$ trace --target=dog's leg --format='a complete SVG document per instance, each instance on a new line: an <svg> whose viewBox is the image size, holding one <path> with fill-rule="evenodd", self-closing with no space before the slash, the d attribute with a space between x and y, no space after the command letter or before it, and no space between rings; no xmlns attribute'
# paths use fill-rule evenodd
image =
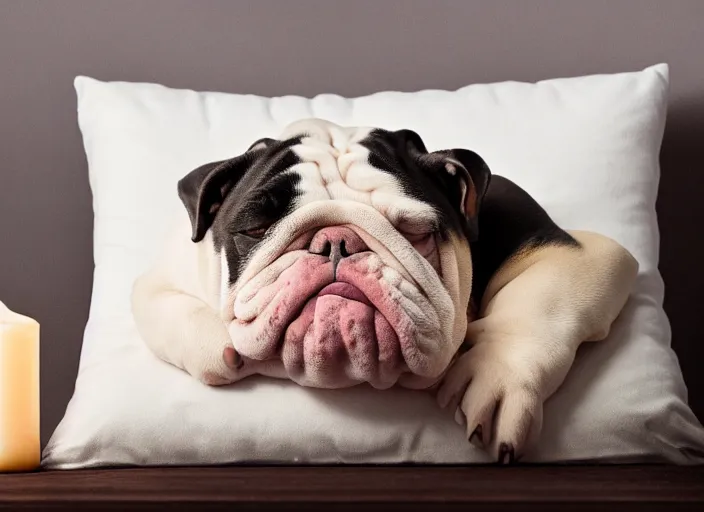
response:
<svg viewBox="0 0 704 512"><path fill-rule="evenodd" d="M227 328L214 310L202 300L173 288L153 273L148 273L139 277L134 284L132 298L133 312L140 334L146 344L157 357L187 372L202 382L209 385L221 385L230 383L242 378L238 371L242 361L234 349Z"/></svg>
<svg viewBox="0 0 704 512"><path fill-rule="evenodd" d="M132 311L139 332L146 345L159 358L185 371L206 384L219 385L230 383L243 378L249 369L241 368L242 360L235 351L226 325L220 317L216 308L220 281L220 262L208 239L198 244L190 242L190 225L185 215L175 223L153 266L137 278L133 286L131 299Z"/></svg>
<svg viewBox="0 0 704 512"><path fill-rule="evenodd" d="M490 274L487 279L478 268L477 285L483 286L479 319L469 324L467 334L471 349L457 359L440 385L438 399L441 405L461 406L458 415L465 418L468 438L486 448L501 462L513 462L538 438L541 429L543 403L563 382L573 362L577 348L582 342L603 340L627 300L638 270L638 263L622 246L607 237L584 231L562 231L554 225L531 198L510 188L511 207L520 211L488 212L489 222L493 217L495 229L503 226L502 213L508 214L503 220L517 219L512 231L506 224L502 234L510 240L492 241L477 250L482 253L475 261L488 265Z"/></svg>

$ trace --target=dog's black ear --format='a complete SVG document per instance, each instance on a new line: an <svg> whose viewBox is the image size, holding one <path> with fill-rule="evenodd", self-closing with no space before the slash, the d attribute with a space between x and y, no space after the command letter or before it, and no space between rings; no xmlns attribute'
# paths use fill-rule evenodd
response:
<svg viewBox="0 0 704 512"><path fill-rule="evenodd" d="M178 194L188 213L192 227L192 242L200 242L210 227L221 205L228 194L246 172L260 152L275 141L272 139L260 139L251 145L245 153L231 159L205 164L195 169L178 181Z"/></svg>
<svg viewBox="0 0 704 512"><path fill-rule="evenodd" d="M491 178L491 172L484 160L476 153L470 150L460 148L456 149L436 151L427 154L420 159L426 166L430 167L444 185L446 193L451 199L453 204L458 206L467 221L469 231L470 243L478 238L478 223L482 202L487 191Z"/></svg>
<svg viewBox="0 0 704 512"><path fill-rule="evenodd" d="M422 140L418 134L410 130L401 130L398 134L405 140L406 150L411 157L421 168L430 173L432 177L441 187L452 203L466 219L470 241L475 241L478 236L478 218L482 202L487 191L491 178L491 172L485 161L475 152L462 148L428 152Z"/></svg>

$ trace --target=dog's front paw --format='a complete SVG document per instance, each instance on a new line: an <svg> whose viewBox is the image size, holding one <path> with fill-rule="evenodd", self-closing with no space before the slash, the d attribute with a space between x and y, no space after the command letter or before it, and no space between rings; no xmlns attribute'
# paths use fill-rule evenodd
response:
<svg viewBox="0 0 704 512"><path fill-rule="evenodd" d="M455 420L466 425L466 433L469 441L484 448L500 463L512 463L523 455L525 449L536 440L542 427L543 397L541 370L517 353L512 353L511 347L501 343L479 343L457 359L444 378L438 389L437 400L441 407L451 407L455 412Z"/></svg>
<svg viewBox="0 0 704 512"><path fill-rule="evenodd" d="M198 357L191 358L185 365L188 372L194 377L204 384L211 386L220 386L230 384L242 378L241 372L244 362L242 358L232 346L226 346L208 353L201 352Z"/></svg>

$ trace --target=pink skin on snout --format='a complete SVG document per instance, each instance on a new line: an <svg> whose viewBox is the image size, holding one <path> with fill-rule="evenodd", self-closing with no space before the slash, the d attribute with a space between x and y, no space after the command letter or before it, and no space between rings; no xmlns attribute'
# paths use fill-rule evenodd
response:
<svg viewBox="0 0 704 512"><path fill-rule="evenodd" d="M398 273L386 267L355 231L345 225L321 228L312 236L299 237L282 255L290 257L291 264L263 286L255 286L248 294L243 287L235 302L235 319L229 327L236 350L246 358L260 361L280 358L289 378L304 386L332 388L346 387L364 382L381 389L392 386L400 375L419 363L421 356L415 342L417 326L400 303L403 295L399 288L403 279ZM433 236L418 241L417 249L432 263L437 252ZM332 260L338 260L336 277Z"/></svg>

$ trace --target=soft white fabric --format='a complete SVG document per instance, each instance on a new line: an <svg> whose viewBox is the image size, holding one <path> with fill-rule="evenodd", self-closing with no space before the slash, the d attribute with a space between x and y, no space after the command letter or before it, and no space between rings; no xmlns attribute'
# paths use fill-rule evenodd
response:
<svg viewBox="0 0 704 512"><path fill-rule="evenodd" d="M74 396L42 456L45 467L72 468L112 464L203 464L249 461L304 462L488 462L489 457L466 441L463 427L455 423L452 411L441 411L428 393L399 389L376 391L368 387L328 391L300 387L291 382L255 377L222 389L208 388L185 373L156 359L141 342L131 317L129 299L132 282L154 258L171 219L181 205L176 194L176 180L200 164L237 155L257 138L278 135L284 126L300 118L319 117L346 126L366 125L418 131L430 150L463 147L479 152L493 171L515 181L533 195L563 228L593 230L618 240L639 260L640 272L634 292L606 341L583 346L562 388L546 403L543 432L537 447L524 458L530 461L619 461L664 460L685 464L704 462L704 431L686 404L686 390L675 355L670 348L670 328L662 306L664 286L658 270L659 232L654 208L660 172L658 158L666 114L669 69L663 63L638 72L549 80L534 84L510 82L465 87L457 91L388 92L352 99L328 94L309 99L291 96L276 98L171 89L155 84L106 83L85 77L76 78L79 121L89 165L95 215L94 288Z"/></svg>

